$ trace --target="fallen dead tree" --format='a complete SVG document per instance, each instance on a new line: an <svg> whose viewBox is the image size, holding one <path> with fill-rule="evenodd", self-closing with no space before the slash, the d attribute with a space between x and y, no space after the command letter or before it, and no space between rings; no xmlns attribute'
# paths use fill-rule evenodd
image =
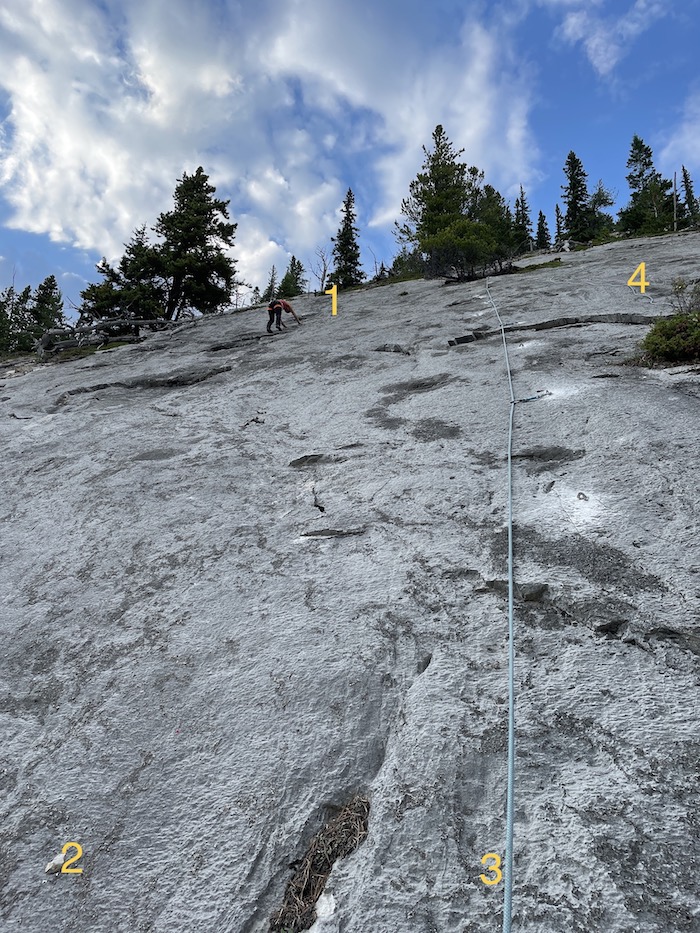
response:
<svg viewBox="0 0 700 933"><path fill-rule="evenodd" d="M92 347L97 349L117 339L121 343L132 343L139 342L145 338L140 329L161 330L177 326L183 321L168 321L163 319L139 320L129 317L122 318L110 318L84 323L79 320L77 324L47 330L35 343L35 349L40 359L44 360L48 357L66 350Z"/></svg>

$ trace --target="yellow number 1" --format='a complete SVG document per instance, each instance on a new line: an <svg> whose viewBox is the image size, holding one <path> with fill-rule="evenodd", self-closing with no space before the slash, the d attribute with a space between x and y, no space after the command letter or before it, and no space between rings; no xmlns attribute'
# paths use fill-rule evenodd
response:
<svg viewBox="0 0 700 933"><path fill-rule="evenodd" d="M638 266L634 273L627 281L627 285L631 287L640 287L640 293L645 294L645 289L650 283L645 278L645 262L641 262ZM637 279L638 274L639 278Z"/></svg>
<svg viewBox="0 0 700 933"><path fill-rule="evenodd" d="M480 878L485 885L494 885L499 883L502 879L502 873L500 869L501 859L497 853L486 853L481 859L481 863L486 865L488 860L493 860L493 864L487 866L487 870L494 873L495 877L489 879L484 873L480 874Z"/></svg>
<svg viewBox="0 0 700 933"><path fill-rule="evenodd" d="M330 289L325 291L325 294L332 296L332 315L335 316L337 315L337 297L338 287L336 282Z"/></svg>

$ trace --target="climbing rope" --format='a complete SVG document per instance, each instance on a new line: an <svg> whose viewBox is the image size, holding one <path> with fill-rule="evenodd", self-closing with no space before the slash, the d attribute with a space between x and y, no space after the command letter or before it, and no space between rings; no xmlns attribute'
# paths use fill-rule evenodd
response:
<svg viewBox="0 0 700 933"><path fill-rule="evenodd" d="M514 412L516 401L513 391L513 386L504 326L496 305L492 298L487 279L486 288L488 299L497 317L501 332L510 393L507 471L508 495L508 615L509 650L508 681L508 757L507 780L506 825L506 842L503 877L504 881L504 892L503 933L510 933L512 918L514 793L515 735L514 649L513 572L513 517L512 494L512 443Z"/></svg>

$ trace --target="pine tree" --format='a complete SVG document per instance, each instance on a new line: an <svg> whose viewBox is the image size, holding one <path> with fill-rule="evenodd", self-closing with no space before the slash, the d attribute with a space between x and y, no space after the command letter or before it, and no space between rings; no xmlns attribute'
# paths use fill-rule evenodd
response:
<svg viewBox="0 0 700 933"><path fill-rule="evenodd" d="M64 325L65 321L63 314L63 298L54 275L50 275L38 285L32 296L31 312L35 322L37 336L41 336L46 330Z"/></svg>
<svg viewBox="0 0 700 933"><path fill-rule="evenodd" d="M605 213L602 209L613 205L615 200L613 194L605 187L600 179L590 196L588 205L589 209L590 226L589 232L592 239L610 234L614 227L614 221L611 215Z"/></svg>
<svg viewBox="0 0 700 933"><path fill-rule="evenodd" d="M504 262L511 260L515 254L516 235L514 231L514 222L511 210L505 199L493 186L485 184L479 204L476 218L490 242L490 251L487 258L487 263L492 263L502 272Z"/></svg>
<svg viewBox="0 0 700 933"><path fill-rule="evenodd" d="M307 281L304 277L304 268L301 262L292 256L286 272L281 281L276 295L281 298L290 298L305 292Z"/></svg>
<svg viewBox="0 0 700 933"><path fill-rule="evenodd" d="M154 320L164 317L167 296L165 285L159 274L159 261L158 248L148 244L145 224L136 229L129 242L125 244L125 251L115 268L103 257L96 267L104 281L90 284L81 293L81 315L89 320L96 320L114 317L133 317L139 320Z"/></svg>
<svg viewBox="0 0 700 933"><path fill-rule="evenodd" d="M407 245L427 255L428 273L437 274L445 263L445 258L426 246L427 241L466 215L470 197L470 189L467 177L467 165L459 160L464 150L455 150L441 125L437 125L432 135L433 145L432 151L423 147L425 158L420 172L409 186L409 196L402 201L401 212L406 219L403 223L395 223L396 234L400 244ZM472 181L479 170L474 167L470 170Z"/></svg>
<svg viewBox="0 0 700 933"><path fill-rule="evenodd" d="M549 249L551 245L551 239L549 230L544 213L540 209L538 216L538 221L536 239L536 249Z"/></svg>
<svg viewBox="0 0 700 933"><path fill-rule="evenodd" d="M10 346L10 337L11 331L10 318L6 301L6 289L0 295L0 354L8 353Z"/></svg>
<svg viewBox="0 0 700 933"><path fill-rule="evenodd" d="M461 274L474 275L477 267L495 264L502 268L502 263L513 256L513 223L509 208L499 193L492 186L484 184L484 173L475 166L469 167L459 159L464 150L456 150L448 139L442 126L438 125L433 132L431 149L423 148L425 158L421 170L409 185L409 197L402 201L401 212L405 220L395 225L396 237L405 249L394 262L394 270L405 267L409 257L412 269L423 262L425 272L431 276L447 272L453 267Z"/></svg>
<svg viewBox="0 0 700 933"><path fill-rule="evenodd" d="M564 168L564 172L567 180L567 185L562 187L562 198L566 206L566 211L564 219L564 226L567 235L576 241L587 241L590 237L590 219L589 198L586 181L587 175L580 160L573 151L569 151Z"/></svg>
<svg viewBox="0 0 700 933"><path fill-rule="evenodd" d="M184 172L174 191L174 210L160 214L153 229L161 241L157 246L157 275L162 281L165 292L165 319L175 321L183 310L192 309L203 314L220 312L230 302L235 278L235 262L225 252L233 247L236 224L229 223L228 202L214 197L215 187L211 185L201 166L192 176Z"/></svg>
<svg viewBox="0 0 700 933"><path fill-rule="evenodd" d="M393 276L406 277L414 277L424 275L426 270L426 264L418 248L410 249L404 244L397 255L393 259L390 272Z"/></svg>
<svg viewBox="0 0 700 933"><path fill-rule="evenodd" d="M555 240L557 243L561 243L564 237L564 219L558 203L555 207Z"/></svg>
<svg viewBox="0 0 700 933"><path fill-rule="evenodd" d="M656 174L653 162L653 153L651 147L645 144L643 140L635 134L632 140L629 158L627 162L627 168L631 170L626 177L631 191L636 194L642 191L653 181Z"/></svg>
<svg viewBox="0 0 700 933"><path fill-rule="evenodd" d="M673 208L672 181L663 178L654 166L652 150L636 133L633 137L627 167L630 171L626 177L631 191L631 202L619 213L618 226L626 233L635 235L661 233L673 226Z"/></svg>
<svg viewBox="0 0 700 933"><path fill-rule="evenodd" d="M215 189L208 181L208 177L200 166L193 175L183 174L174 191L174 210L160 214L152 230L160 239L154 246L148 242L145 224L136 229L115 268L104 257L96 267L103 281L89 285L82 293L81 314L89 319L130 316L140 320L166 319L175 321L185 308L205 314L219 312L230 303L235 285L235 262L225 252L233 247L236 225L229 223L227 201L214 198Z"/></svg>
<svg viewBox="0 0 700 933"><path fill-rule="evenodd" d="M12 353L21 352L31 352L34 346L35 337L40 335L33 332L34 321L31 309L31 289L30 285L18 292L12 284L0 292L0 351Z"/></svg>
<svg viewBox="0 0 700 933"><path fill-rule="evenodd" d="M515 202L514 234L516 251L522 252L527 249L532 238L532 225L530 215L530 208L525 195L524 189L521 184L520 189L520 195Z"/></svg>
<svg viewBox="0 0 700 933"><path fill-rule="evenodd" d="M276 267L273 264L269 277L267 286L262 295L262 300L265 302L270 302L277 297L277 291L278 291Z"/></svg>
<svg viewBox="0 0 700 933"><path fill-rule="evenodd" d="M691 227L697 227L700 219L700 202L695 198L693 184L690 174L686 167L682 165L682 183L684 195L685 210Z"/></svg>
<svg viewBox="0 0 700 933"><path fill-rule="evenodd" d="M334 245L333 250L334 270L331 276L332 281L341 289L355 286L361 284L364 279L360 262L360 249L357 241L358 231L355 221L354 194L349 188L342 207L343 219L337 235L333 240Z"/></svg>
<svg viewBox="0 0 700 933"><path fill-rule="evenodd" d="M255 286L252 293L251 300L251 305L255 306L261 304L263 300L259 287Z"/></svg>

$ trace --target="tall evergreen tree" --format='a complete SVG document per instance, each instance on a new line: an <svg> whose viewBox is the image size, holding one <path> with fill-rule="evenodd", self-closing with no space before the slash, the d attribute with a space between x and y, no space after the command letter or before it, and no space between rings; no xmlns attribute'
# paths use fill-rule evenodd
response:
<svg viewBox="0 0 700 933"><path fill-rule="evenodd" d="M161 277L158 249L148 243L145 224L135 230L129 242L125 244L125 251L115 268L103 257L96 268L103 278L102 282L89 284L81 293L82 302L81 314L91 320L117 317L132 316L139 320L152 320L164 317L167 294L164 281Z"/></svg>
<svg viewBox="0 0 700 933"><path fill-rule="evenodd" d="M589 197L587 187L587 174L584 170L582 162L572 150L567 157L564 170L568 185L562 187L562 199L566 206L564 225L566 234L574 240L583 241L590 239L590 219Z"/></svg>
<svg viewBox="0 0 700 933"><path fill-rule="evenodd" d="M693 183L689 172L685 166L682 166L682 184L684 195L685 210L690 226L697 227L700 219L700 202L695 198Z"/></svg>
<svg viewBox="0 0 700 933"><path fill-rule="evenodd" d="M414 248L427 255L428 271L435 275L443 259L433 250L426 248L426 242L465 216L469 200L468 170L466 164L458 160L464 150L455 150L447 136L442 125L437 125L432 135L433 146L430 151L423 145L424 158L422 169L409 186L409 196L402 201L401 213L405 219L402 223L395 223L398 242ZM472 177L479 171L474 167Z"/></svg>
<svg viewBox="0 0 700 933"><path fill-rule="evenodd" d="M63 312L63 298L55 277L52 273L41 282L32 295L31 310L38 337L47 330L61 326L65 323Z"/></svg>
<svg viewBox="0 0 700 933"><path fill-rule="evenodd" d="M493 263L502 272L504 262L512 259L516 249L516 237L514 231L514 222L511 210L504 197L490 184L485 184L480 201L476 219L483 227L489 239L489 251L487 255L487 263Z"/></svg>
<svg viewBox="0 0 700 933"><path fill-rule="evenodd" d="M634 134L626 167L630 170L626 177L630 188L631 196L630 204L619 213L618 226L626 233L637 235L661 233L673 226L673 208L672 181L663 178L654 166L652 149L640 137Z"/></svg>
<svg viewBox="0 0 700 933"><path fill-rule="evenodd" d="M230 303L235 277L235 262L225 252L233 247L236 225L229 222L228 202L214 197L215 189L201 166L191 176L186 173L178 180L174 193L174 209L159 216L153 229L161 241L157 246L157 271L165 288L165 316L167 320L175 320L186 307L204 314L218 312Z"/></svg>
<svg viewBox="0 0 700 933"><path fill-rule="evenodd" d="M595 238L611 233L614 227L614 220L611 216L602 209L614 205L614 198L612 193L604 187L602 180L599 180L589 198L589 238Z"/></svg>
<svg viewBox="0 0 700 933"><path fill-rule="evenodd" d="M500 194L484 182L484 173L475 166L469 167L459 159L464 150L456 150L448 138L442 126L438 125L432 134L432 148L423 147L424 159L421 170L410 184L408 198L403 200L401 210L404 220L396 225L398 242L411 249L401 254L403 263L407 256L424 259L426 274L435 275L449 271L453 266L460 274L473 275L476 269L494 263L501 266L504 259L513 257L513 222L509 209Z"/></svg>
<svg viewBox="0 0 700 933"><path fill-rule="evenodd" d="M64 324L63 311L63 300L54 275L49 275L34 291L28 286L18 292L12 284L0 293L0 352L31 352L35 347L35 343L47 330Z"/></svg>
<svg viewBox="0 0 700 933"><path fill-rule="evenodd" d="M8 353L23 352L29 352L33 347L33 338L30 333L33 321L30 307L31 297L31 287L27 286L20 291L15 290L14 284L5 288L0 294L0 351Z"/></svg>
<svg viewBox="0 0 700 933"><path fill-rule="evenodd" d="M353 191L349 188L342 207L343 219L337 235L333 240L333 250L334 270L331 276L332 281L340 288L347 288L361 284L364 279L360 262L360 250L357 239L359 231L355 224L356 217Z"/></svg>
<svg viewBox="0 0 700 933"><path fill-rule="evenodd" d="M514 234L516 250L522 252L528 249L530 241L532 238L532 226L530 214L530 208L522 185L520 185L520 195L515 202Z"/></svg>
<svg viewBox="0 0 700 933"><path fill-rule="evenodd" d="M551 238L546 218L543 212L540 209L538 216L538 220L536 238L536 249L549 249L551 245Z"/></svg>
<svg viewBox="0 0 700 933"><path fill-rule="evenodd" d="M301 262L297 260L295 256L292 256L286 272L281 281L278 289L277 296L281 298L290 298L300 294L305 291L307 282L304 276L304 268Z"/></svg>
<svg viewBox="0 0 700 933"><path fill-rule="evenodd" d="M176 320L185 308L205 314L219 312L230 303L235 285L235 263L226 252L233 247L236 224L229 223L228 202L214 197L215 187L209 184L208 177L200 166L193 175L183 173L174 190L174 209L160 214L153 228L160 241L153 245L148 242L145 225L137 228L115 269L104 257L96 267L104 281L88 286L81 294L83 301L81 312L89 318L122 316L127 314L141 320L161 318Z"/></svg>
<svg viewBox="0 0 700 933"><path fill-rule="evenodd" d="M6 301L6 289L0 292L0 354L9 353L10 347L11 323Z"/></svg>
<svg viewBox="0 0 700 933"><path fill-rule="evenodd" d="M268 279L268 283L262 295L262 301L269 302L276 298L278 289L276 266L273 265Z"/></svg>

